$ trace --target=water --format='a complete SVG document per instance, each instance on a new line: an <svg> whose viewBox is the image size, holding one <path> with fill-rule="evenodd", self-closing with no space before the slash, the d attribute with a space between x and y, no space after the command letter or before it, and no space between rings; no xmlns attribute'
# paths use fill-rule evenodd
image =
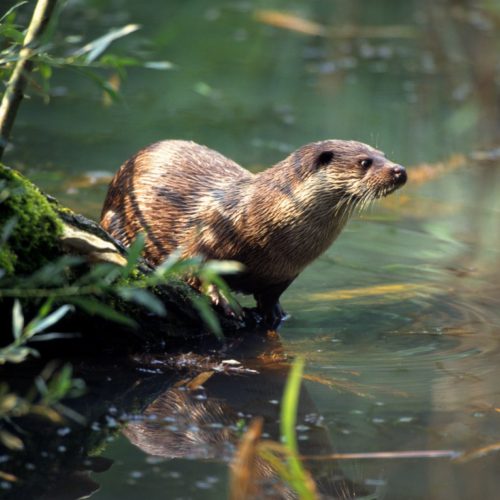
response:
<svg viewBox="0 0 500 500"><path fill-rule="evenodd" d="M1 457L20 478L31 477L30 498L40 498L41 485L72 499L100 488L91 498L225 498L228 486L228 462L237 443L239 428L256 415L265 415L265 432L278 439L279 402L287 369L269 354L306 357L306 378L299 415L299 432L304 454L450 450L464 452L500 443L500 314L500 188L498 162L472 161L469 155L499 146L498 2L386 2L384 6L363 2L196 2L149 2L147 10L134 1L93 2L91 8L71 5L61 16L60 29L66 35L83 33L90 38L132 21L143 25L142 32L116 43L114 51L174 62L176 68L167 72L131 69L122 84L123 102L105 107L100 93L80 76L67 72L56 73L50 105L35 97L24 103L16 124L13 149L4 157L67 205L97 219L108 180L120 163L142 146L162 138L186 138L208 145L255 171L274 163L301 144L325 138L352 138L373 144L410 169L406 187L353 220L332 248L305 271L283 296L283 305L292 316L280 330L281 342L251 338L229 354L259 369L260 376L215 375L193 394L173 387L179 376L163 368L157 374L126 359L74 360L76 371L88 381L89 393L71 406L99 424L55 438L29 437L32 466L8 454ZM394 499L495 499L500 486L498 450L461 464L447 458L379 459L311 462L315 476L331 496ZM256 10L274 8L325 24L333 36L315 37L256 21ZM375 36L349 36L358 27L375 29ZM452 169L448 159L455 154L468 156ZM443 160L445 167L422 167ZM17 486L5 481L6 494Z"/></svg>

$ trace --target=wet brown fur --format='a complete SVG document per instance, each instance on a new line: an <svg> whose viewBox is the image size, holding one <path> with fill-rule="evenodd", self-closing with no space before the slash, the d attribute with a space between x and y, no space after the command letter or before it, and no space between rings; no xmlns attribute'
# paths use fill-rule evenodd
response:
<svg viewBox="0 0 500 500"><path fill-rule="evenodd" d="M101 225L124 245L129 245L140 231L146 234L146 256L153 264L158 264L177 248L181 248L184 257L200 254L207 258L236 260L245 264L246 272L236 277L229 277L229 283L235 290L254 294L258 300L277 303L280 294L306 266L328 248L340 233L354 209L391 192L405 181L397 183L392 172L395 165L385 158L384 154L365 144L353 141L328 140L305 145L273 167L257 174L253 174L217 152L193 142L170 140L156 143L140 151L123 165L111 183L102 213ZM374 160L370 169L362 168L360 162L367 158Z"/></svg>

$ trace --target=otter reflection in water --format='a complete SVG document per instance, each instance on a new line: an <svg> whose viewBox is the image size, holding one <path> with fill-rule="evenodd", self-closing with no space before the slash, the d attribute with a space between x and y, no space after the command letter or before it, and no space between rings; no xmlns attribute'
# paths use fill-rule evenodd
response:
<svg viewBox="0 0 500 500"><path fill-rule="evenodd" d="M142 418L135 418L126 425L122 432L135 445L148 454L166 458L184 458L217 460L230 463L241 436L238 425L243 418L248 423L252 417L261 416L264 421L264 435L269 439L279 441L279 400L282 395L287 373L286 368L271 367L256 375L230 376L215 373L200 389L170 388L164 392L143 411ZM333 453L326 428L321 425L321 421L307 392L303 389L300 396L297 422L303 430L299 442L301 455L320 455ZM368 494L365 488L344 477L338 467L329 461L309 468L322 498L347 499ZM257 479L255 498L296 498L295 493L279 479L271 466L261 458L257 458L254 464Z"/></svg>

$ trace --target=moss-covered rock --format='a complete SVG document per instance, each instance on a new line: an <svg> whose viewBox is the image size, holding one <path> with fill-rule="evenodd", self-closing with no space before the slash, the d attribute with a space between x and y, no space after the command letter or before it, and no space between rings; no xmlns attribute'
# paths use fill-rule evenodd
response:
<svg viewBox="0 0 500 500"><path fill-rule="evenodd" d="M16 259L15 255L10 248L8 248L4 244L0 249L0 270L9 275L14 273L14 266Z"/></svg>
<svg viewBox="0 0 500 500"><path fill-rule="evenodd" d="M37 187L19 173L5 166L0 163L0 236L11 221L14 225L6 241L0 245L0 267L8 274L25 274L33 272L49 261L60 254L59 239L63 231L63 224L54 209Z"/></svg>
<svg viewBox="0 0 500 500"><path fill-rule="evenodd" d="M33 184L20 173L0 164L0 276L8 274L9 294L2 294L8 300L0 299L0 316L10 318L13 298L17 296L15 281L23 275L30 275L58 257L65 255L74 255L84 258L78 265L65 270L65 282L60 286L79 286L78 279L88 275L93 276L86 286L80 289L81 297L77 294L65 299L76 304L78 309L71 315L67 315L58 325L62 331L74 331L74 325L78 325L78 331L83 331L90 347L95 348L94 342L103 342L118 348L123 346L129 349L133 341L142 347L145 342L176 338L180 340L206 334L207 314L197 307L198 293L185 282L174 280L153 286L147 278L153 269L147 262L141 260L125 277L120 276L112 283L104 280L102 272L92 275L93 267L99 263L114 263L122 266L127 265L126 250L96 223L59 205L57 201L46 196ZM42 283L37 284L39 294L32 296L24 295L22 307L27 317L36 314L40 305L40 298L53 295L58 301L62 297L56 288L50 290ZM146 288L160 301L167 313L167 317L151 314L152 309L145 306L144 293L124 299L116 290L126 288L140 290ZM224 331L236 331L242 327L240 320L227 317L214 310ZM0 346L5 332L10 342L10 323L5 327L0 324ZM123 315L131 318L137 327L127 329L123 325ZM110 307L122 315L122 323L116 323L118 316L111 311ZM88 291L89 285L95 285L93 291ZM104 328L106 332L106 339L101 333Z"/></svg>

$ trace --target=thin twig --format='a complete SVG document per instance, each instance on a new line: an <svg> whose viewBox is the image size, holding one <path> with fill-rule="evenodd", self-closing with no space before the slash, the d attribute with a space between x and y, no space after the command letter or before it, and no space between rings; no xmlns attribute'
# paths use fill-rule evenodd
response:
<svg viewBox="0 0 500 500"><path fill-rule="evenodd" d="M348 460L375 459L398 459L407 458L411 459L418 458L443 458L456 459L461 456L462 456L463 452L455 450L412 450L410 451L395 451L373 452L349 453L338 453L322 455L305 455L300 458L306 461Z"/></svg>
<svg viewBox="0 0 500 500"><path fill-rule="evenodd" d="M20 52L19 59L8 82L0 107L0 160L7 145L20 103L23 97L27 81L27 77L32 70L33 66L32 56L35 51L34 47L46 28L48 24L55 7L57 0L38 0Z"/></svg>

